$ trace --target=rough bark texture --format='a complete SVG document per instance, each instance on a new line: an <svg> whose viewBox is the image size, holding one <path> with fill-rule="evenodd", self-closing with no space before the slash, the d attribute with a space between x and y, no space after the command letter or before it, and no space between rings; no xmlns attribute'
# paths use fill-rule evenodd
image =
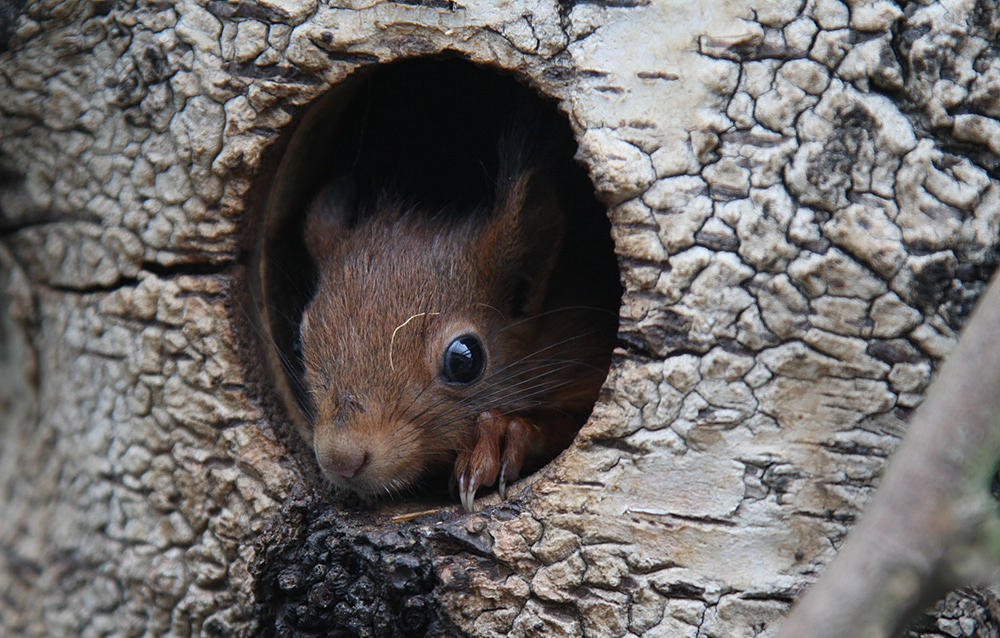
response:
<svg viewBox="0 0 1000 638"><path fill-rule="evenodd" d="M1000 287L995 276L962 330L958 344L943 364L920 407L914 413L900 448L896 450L875 494L859 522L820 577L799 600L782 623L778 638L857 636L875 638L899 635L928 604L945 596L950 590L991 581L997 574L1000 521L995 495L997 459L1000 455L1000 362L992 345L1000 334Z"/></svg>
<svg viewBox="0 0 1000 638"><path fill-rule="evenodd" d="M989 0L907 2L814 0L735 2L340 2L330 5L311 0L152 3L31 0L3 6L0 54L0 376L0 633L14 636L351 634L350 618L367 609L373 636L392 618L437 634L484 636L770 636L791 600L827 563L867 500L921 395L995 266L1000 217L999 9ZM468 516L446 511L404 524L341 506L301 484L310 460L282 444L244 375L246 328L231 297L243 277L240 248L252 216L253 184L267 175L266 151L309 103L363 65L446 51L515 71L561 103L580 139L580 156L610 209L625 284L620 349L601 401L574 446L509 503ZM992 591L954 593L915 632L922 636L1000 636Z"/></svg>

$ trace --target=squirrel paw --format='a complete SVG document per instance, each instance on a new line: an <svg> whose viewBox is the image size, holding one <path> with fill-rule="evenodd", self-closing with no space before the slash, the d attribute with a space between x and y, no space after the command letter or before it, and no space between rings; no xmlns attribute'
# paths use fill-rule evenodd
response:
<svg viewBox="0 0 1000 638"><path fill-rule="evenodd" d="M534 426L522 417L503 414L496 409L481 413L478 418L471 449L460 452L456 461L454 472L457 479L460 498L465 511L474 512L474 500L476 492L480 487L494 485L499 477L498 488L502 498L506 498L506 488L508 483L516 479L520 473Z"/></svg>

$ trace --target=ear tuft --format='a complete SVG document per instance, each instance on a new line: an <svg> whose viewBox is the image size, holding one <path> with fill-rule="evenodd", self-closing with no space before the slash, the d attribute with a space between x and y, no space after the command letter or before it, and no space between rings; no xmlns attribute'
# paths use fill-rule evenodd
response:
<svg viewBox="0 0 1000 638"><path fill-rule="evenodd" d="M304 228L304 238L310 257L314 264L322 265L333 255L347 232L355 222L357 205L354 189L346 179L337 179L324 186L308 206Z"/></svg>
<svg viewBox="0 0 1000 638"><path fill-rule="evenodd" d="M544 303L550 277L560 252L563 236L564 216L555 185L550 175L537 168L508 179L501 187L496 205L483 238L483 254L492 256L494 272L505 281L513 316L519 316L538 312Z"/></svg>

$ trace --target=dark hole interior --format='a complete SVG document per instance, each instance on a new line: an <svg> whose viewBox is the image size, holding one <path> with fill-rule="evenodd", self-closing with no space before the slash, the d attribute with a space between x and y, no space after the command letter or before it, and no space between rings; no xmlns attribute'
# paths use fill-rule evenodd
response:
<svg viewBox="0 0 1000 638"><path fill-rule="evenodd" d="M536 136L549 161L566 218L562 252L555 271L573 275L558 280L572 286L587 286L591 303L616 319L621 292L606 211L593 195L593 187L583 170L573 159L577 147L571 129L555 105L509 75L457 59L419 59L369 67L348 79L303 113L282 157L269 195L259 247L264 324L272 343L278 387L287 395L286 408L306 439L315 410L301 382L303 371L297 338L302 312L315 293L317 274L303 239L306 208L323 186L334 179L351 183L351 197L358 202L351 225L387 190L417 206L454 219L492 204L502 172L498 149L509 135ZM431 481L430 486L447 486L447 481Z"/></svg>

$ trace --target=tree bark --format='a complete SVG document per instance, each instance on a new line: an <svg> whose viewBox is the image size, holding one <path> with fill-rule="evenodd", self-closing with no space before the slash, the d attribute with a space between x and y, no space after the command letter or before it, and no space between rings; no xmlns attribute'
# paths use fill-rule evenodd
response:
<svg viewBox="0 0 1000 638"><path fill-rule="evenodd" d="M924 606L955 588L979 584L994 576L997 570L997 544L1000 528L996 500L991 493L1000 452L1000 364L992 345L1000 334L1000 287L994 282L986 291L915 417L870 507L829 568L782 625L780 636L790 638L807 634L818 638L844 636L880 637L897 635Z"/></svg>
<svg viewBox="0 0 1000 638"><path fill-rule="evenodd" d="M792 600L825 568L871 495L916 406L995 267L1000 236L998 8L987 2L703 1L319 3L314 0L155 3L41 0L3 4L0 50L0 287L0 633L7 635L390 635L399 622L433 636L772 636ZM560 103L579 140L579 157L609 208L624 287L619 348L600 401L572 448L501 502L493 496L473 515L452 507L408 520L411 501L369 508L345 503L321 488L310 457L270 389L255 345L266 337L246 315L253 277L245 257L263 222L265 190L302 111L357 71L374 63L447 52L515 73ZM952 593L911 634L1000 636L993 588Z"/></svg>

